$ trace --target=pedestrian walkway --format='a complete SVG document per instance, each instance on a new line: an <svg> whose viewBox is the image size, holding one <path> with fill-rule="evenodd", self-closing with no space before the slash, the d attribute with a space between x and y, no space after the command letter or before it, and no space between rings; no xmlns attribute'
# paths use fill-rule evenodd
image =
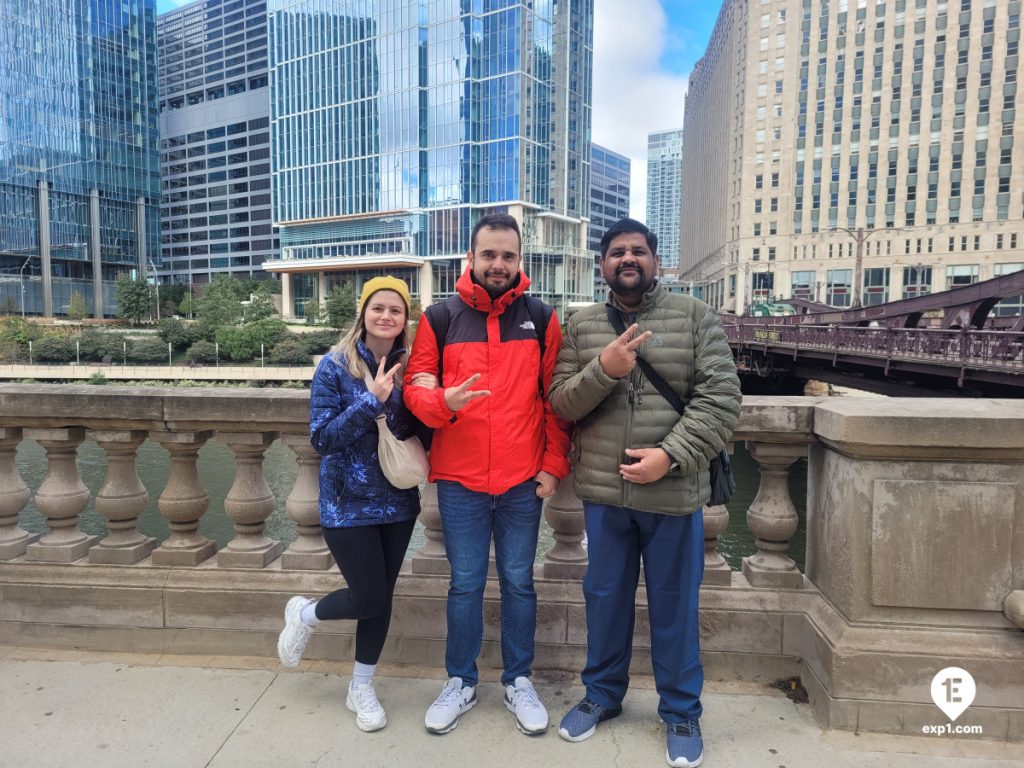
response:
<svg viewBox="0 0 1024 768"><path fill-rule="evenodd" d="M493 674L478 689L479 703L450 735L430 736L421 725L425 709L440 689L441 671L384 665L376 687L390 719L386 729L369 735L358 730L344 704L345 663L306 662L296 671L284 671L274 659L105 654L35 650L0 646L0 765L4 768L109 768L149 766L160 768L384 768L487 768L494 766L570 768L665 766L665 736L656 714L657 696L648 678L635 679L621 717L600 727L593 739L575 745L562 741L553 727L545 736L527 737L517 731ZM822 732L806 704L796 704L770 689L752 685L708 684L705 699L706 766L785 768L1018 768L1024 760L1024 747L937 737L886 737ZM555 722L583 693L576 676L537 675L536 686Z"/></svg>

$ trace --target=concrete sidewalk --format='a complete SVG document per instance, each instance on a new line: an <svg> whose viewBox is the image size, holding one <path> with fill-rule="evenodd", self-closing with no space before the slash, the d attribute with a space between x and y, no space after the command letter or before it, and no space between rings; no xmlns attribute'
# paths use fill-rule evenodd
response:
<svg viewBox="0 0 1024 768"><path fill-rule="evenodd" d="M441 671L383 665L375 686L389 716L389 727L372 735L359 732L343 702L349 664L313 662L285 672L274 659L99 654L0 647L0 765L4 768L71 768L156 766L160 768L302 768L306 766L450 768L504 766L575 768L665 766L665 736L656 714L657 696L649 679L634 679L623 716L604 725L586 743L568 744L554 730L533 739L518 733L493 674L479 687L479 703L448 736L432 736L421 725L425 709L440 689ZM923 768L1018 768L1024 760L1024 747L946 737L886 737L822 732L808 708L759 685L708 684L704 701L705 767L760 766L767 768L861 768L868 766ZM555 723L583 693L577 677L536 676L535 684Z"/></svg>

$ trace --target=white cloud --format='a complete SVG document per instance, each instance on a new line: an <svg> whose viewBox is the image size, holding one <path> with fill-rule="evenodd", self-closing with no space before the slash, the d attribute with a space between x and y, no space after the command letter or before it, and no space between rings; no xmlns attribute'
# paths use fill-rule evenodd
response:
<svg viewBox="0 0 1024 768"><path fill-rule="evenodd" d="M688 77L663 72L658 62L670 40L670 32L665 14L658 0L595 0L593 89L593 120L592 141L631 158L631 215L641 220L646 217L646 162L648 133L682 127Z"/></svg>

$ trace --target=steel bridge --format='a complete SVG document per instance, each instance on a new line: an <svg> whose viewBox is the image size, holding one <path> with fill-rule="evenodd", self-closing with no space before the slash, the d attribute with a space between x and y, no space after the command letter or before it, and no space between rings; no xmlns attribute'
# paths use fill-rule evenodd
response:
<svg viewBox="0 0 1024 768"><path fill-rule="evenodd" d="M992 310L1001 300L1024 295L1024 271L963 287L863 308L843 310L806 301L792 301L799 314L783 317L741 317L723 315L726 331L747 390L795 389L809 379L891 395L958 395L982 397L1024 397L1024 315L993 317Z"/></svg>

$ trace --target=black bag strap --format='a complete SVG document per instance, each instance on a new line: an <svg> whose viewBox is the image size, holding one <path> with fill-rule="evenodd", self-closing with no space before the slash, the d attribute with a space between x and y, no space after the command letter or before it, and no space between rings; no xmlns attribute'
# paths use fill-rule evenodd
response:
<svg viewBox="0 0 1024 768"><path fill-rule="evenodd" d="M685 411L685 405L682 399L646 359L639 355L636 360L644 374L660 393L681 416ZM617 334L622 335L626 329L620 312L610 304L606 304L606 309L609 322Z"/></svg>

